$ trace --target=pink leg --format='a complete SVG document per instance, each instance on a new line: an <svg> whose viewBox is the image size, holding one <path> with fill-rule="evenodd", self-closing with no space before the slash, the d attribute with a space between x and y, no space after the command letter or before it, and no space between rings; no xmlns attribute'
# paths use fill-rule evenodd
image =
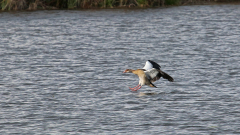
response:
<svg viewBox="0 0 240 135"><path fill-rule="evenodd" d="M136 91L140 89L142 86L137 87L139 88L136 87L132 88L128 87L133 91Z"/></svg>
<svg viewBox="0 0 240 135"><path fill-rule="evenodd" d="M139 87L139 83L136 87L131 88L129 87L130 89L134 89L138 87Z"/></svg>

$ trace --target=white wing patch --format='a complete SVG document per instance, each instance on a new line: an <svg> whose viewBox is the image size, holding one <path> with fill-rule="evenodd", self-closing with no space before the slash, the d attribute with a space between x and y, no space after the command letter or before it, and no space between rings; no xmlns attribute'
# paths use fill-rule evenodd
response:
<svg viewBox="0 0 240 135"><path fill-rule="evenodd" d="M153 65L148 61L146 61L146 63L144 67L143 68L143 69L148 70L152 69L153 67Z"/></svg>

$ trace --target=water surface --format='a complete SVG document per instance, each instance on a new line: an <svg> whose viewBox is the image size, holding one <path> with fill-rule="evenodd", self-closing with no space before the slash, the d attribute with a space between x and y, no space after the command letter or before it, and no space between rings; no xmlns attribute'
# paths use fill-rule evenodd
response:
<svg viewBox="0 0 240 135"><path fill-rule="evenodd" d="M217 5L213 6L186 6L166 8L131 10L97 10L77 11L67 10L24 12L0 12L0 68L1 72L0 87L0 134L7 134L170 134L240 134L240 78L239 71L240 51L239 47L240 39L240 7L236 5ZM160 64L163 70L174 78L175 82L169 82L163 79L154 83L158 88L143 86L138 92L132 92L127 88L138 85L138 77L132 74L121 73L127 68L137 69L142 68L148 58Z"/></svg>

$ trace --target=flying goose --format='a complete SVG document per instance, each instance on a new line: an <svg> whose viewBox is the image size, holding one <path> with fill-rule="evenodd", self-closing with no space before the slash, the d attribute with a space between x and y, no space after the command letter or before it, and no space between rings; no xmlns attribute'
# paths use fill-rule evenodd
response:
<svg viewBox="0 0 240 135"><path fill-rule="evenodd" d="M159 69L162 67L155 62L150 60L147 60L145 66L141 69L134 70L132 69L127 69L122 73L132 73L138 75L139 79L139 84L135 87L131 88L130 86L129 89L133 90L131 91L136 91L140 89L143 85L147 85L151 87L155 87L158 88L152 83L154 82L162 77L165 79L166 79L171 82L175 81L174 80L171 76Z"/></svg>

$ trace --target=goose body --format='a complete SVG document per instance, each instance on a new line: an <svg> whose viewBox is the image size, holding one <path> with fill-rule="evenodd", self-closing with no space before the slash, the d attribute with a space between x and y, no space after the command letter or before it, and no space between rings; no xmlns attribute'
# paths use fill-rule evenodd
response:
<svg viewBox="0 0 240 135"><path fill-rule="evenodd" d="M132 91L136 91L142 87L143 85L147 85L151 87L157 87L152 83L158 80L162 77L165 79L166 79L171 82L175 81L174 80L171 76L164 72L160 70L161 66L154 62L150 60L148 60L143 68L141 69L134 70L130 69L126 69L123 73L132 73L138 75L139 79L139 84L135 87L131 88L129 87Z"/></svg>

